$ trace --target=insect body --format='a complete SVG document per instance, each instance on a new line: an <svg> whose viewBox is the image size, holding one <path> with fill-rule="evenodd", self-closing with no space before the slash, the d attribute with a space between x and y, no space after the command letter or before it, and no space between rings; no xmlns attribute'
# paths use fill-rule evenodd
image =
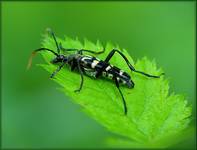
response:
<svg viewBox="0 0 197 150"><path fill-rule="evenodd" d="M57 72L61 70L64 65L66 64L70 65L72 72L74 69L78 70L81 76L81 82L79 88L74 92L78 92L82 89L84 81L83 76L85 74L95 78L98 78L102 76L110 79L113 80L122 98L124 109L124 113L127 114L127 106L123 94L120 89L119 85L122 84L126 85L129 89L134 87L134 83L131 79L130 75L117 67L110 64L109 62L112 57L115 53L119 53L125 61L130 69L131 71L135 72L140 73L148 77L157 78L161 77L159 76L151 75L137 70L132 66L124 54L120 51L116 49L113 49L107 56L105 60L99 60L98 58L91 56L82 54L86 52L94 54L100 54L104 52L104 50L97 52L90 50L80 49L82 50L74 49L67 49L62 47L61 44L62 43L58 44L54 34L50 29L50 32L56 44L57 49L57 53L47 48L40 48L36 50L34 50L29 60L28 68L31 66L32 58L37 52L42 51L47 51L53 53L56 57L50 62L53 64L60 64L56 70L52 73L51 78L55 76ZM60 54L61 49L63 51L74 51L77 53L73 54L66 55Z"/></svg>

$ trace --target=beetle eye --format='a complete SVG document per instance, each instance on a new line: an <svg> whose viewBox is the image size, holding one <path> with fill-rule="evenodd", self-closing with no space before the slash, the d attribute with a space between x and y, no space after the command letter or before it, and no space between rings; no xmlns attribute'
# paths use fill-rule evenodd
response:
<svg viewBox="0 0 197 150"><path fill-rule="evenodd" d="M60 59L63 59L65 57L62 55L60 55Z"/></svg>

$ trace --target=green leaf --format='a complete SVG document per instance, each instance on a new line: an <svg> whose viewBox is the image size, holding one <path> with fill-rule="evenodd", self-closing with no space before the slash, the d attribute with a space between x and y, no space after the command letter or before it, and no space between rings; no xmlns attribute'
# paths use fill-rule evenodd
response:
<svg viewBox="0 0 197 150"><path fill-rule="evenodd" d="M58 83L61 87L61 91L65 93L73 102L80 105L83 111L87 113L92 118L112 132L120 136L116 139L122 142L118 143L130 143L129 147L166 147L177 142L175 137L185 129L186 129L190 121L191 111L191 107L187 105L187 101L182 95L170 94L169 91L169 85L168 80L164 79L164 76L158 79L146 77L140 74L131 72L123 59L119 54L115 54L110 61L110 63L124 70L130 74L135 84L133 90L121 85L121 89L125 97L128 109L128 114L124 116L124 110L121 97L113 81L103 78L96 79L86 76L84 78L84 85L80 93L73 92L79 87L81 78L78 72L71 72L69 66L65 66L52 80ZM68 37L64 39L57 38L59 44L60 41L64 48L91 49L89 50L99 51L103 49L102 45L99 41L95 44L86 39L85 39L83 44L76 38L75 40ZM138 70L146 72L154 75L158 75L162 73L162 69L157 69L155 61L151 61L145 57L139 60L135 63L126 50L122 49L121 50L124 54L135 67ZM50 60L54 58L53 54L45 52L41 53L47 63L40 65L51 74L57 67L57 65L49 64ZM55 43L51 37L46 36L42 44L45 47L56 51L56 47ZM103 60L111 50L116 47L112 43L107 43L105 47L105 53L95 56Z"/></svg>

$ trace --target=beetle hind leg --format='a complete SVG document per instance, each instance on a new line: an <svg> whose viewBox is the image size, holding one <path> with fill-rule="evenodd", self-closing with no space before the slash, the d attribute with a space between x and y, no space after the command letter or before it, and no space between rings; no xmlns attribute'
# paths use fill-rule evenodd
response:
<svg viewBox="0 0 197 150"><path fill-rule="evenodd" d="M164 73L163 73L160 75L159 76L155 75L151 75L147 73L140 71L136 70L131 64L125 55L120 51L116 49L113 49L108 55L105 60L105 62L107 62L108 63L115 53L116 52L120 54L118 55L122 55L120 56L124 59L131 71L142 74L143 75L149 77L156 78L160 78L161 75L164 75Z"/></svg>
<svg viewBox="0 0 197 150"><path fill-rule="evenodd" d="M124 114L127 115L127 107L126 102L123 95L122 91L120 90L119 83L117 77L114 78L116 86L117 87L122 98L124 109Z"/></svg>

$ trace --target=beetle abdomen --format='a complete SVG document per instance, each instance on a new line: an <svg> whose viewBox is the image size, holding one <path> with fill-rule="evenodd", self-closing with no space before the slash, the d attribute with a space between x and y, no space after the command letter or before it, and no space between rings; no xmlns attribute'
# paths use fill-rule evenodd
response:
<svg viewBox="0 0 197 150"><path fill-rule="evenodd" d="M111 65L110 64L91 56L83 56L81 59L81 64L84 71L86 75L96 78L97 78L97 74L104 66L104 69L101 74L104 77L108 78L112 80L116 77L119 83L126 85L128 86L126 87L132 88L134 87L134 83L129 79L131 78L130 75L122 70L115 66Z"/></svg>
<svg viewBox="0 0 197 150"><path fill-rule="evenodd" d="M134 83L129 79L131 78L130 75L117 67L112 65L108 65L105 69L105 71L103 71L102 75L105 77L112 79L114 79L116 77L119 83L126 85L130 88L133 88L134 87Z"/></svg>

